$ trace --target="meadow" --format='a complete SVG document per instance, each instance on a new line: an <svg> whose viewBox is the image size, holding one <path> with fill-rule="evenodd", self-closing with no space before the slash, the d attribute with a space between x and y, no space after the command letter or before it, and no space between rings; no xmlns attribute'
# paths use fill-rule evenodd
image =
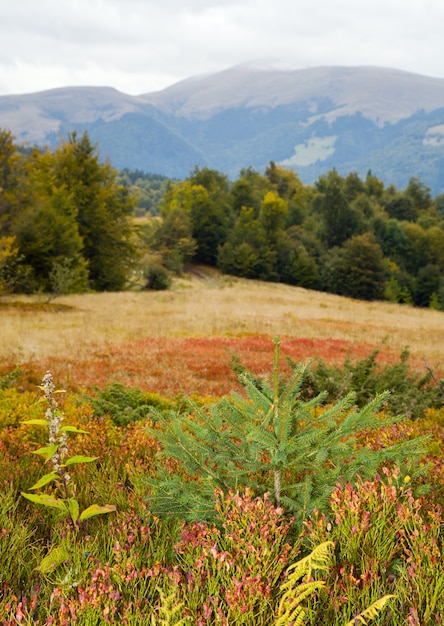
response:
<svg viewBox="0 0 444 626"><path fill-rule="evenodd" d="M444 328L442 312L387 303L365 302L280 284L264 283L227 277L206 268L199 268L175 282L172 289L165 292L144 292L98 293L60 297L48 303L35 297L4 297L0 302L0 356L7 365L24 363L41 373L50 368L57 372L57 380L65 385L70 382L81 387L111 381L132 382L146 389L170 393L174 390L163 375L166 370L175 382L177 392L200 392L214 380L211 365L229 363L231 350L245 356L247 366L262 371L269 366L269 338L278 335L283 339L283 351L296 358L321 358L331 362L342 362L347 353L361 357L375 348L381 348L381 357L393 361L406 346L411 354L412 361L420 370L426 364L440 372L443 368L442 351Z"/></svg>
<svg viewBox="0 0 444 626"><path fill-rule="evenodd" d="M284 285L228 278L204 268L196 268L164 292L125 292L64 296L48 302L42 297L3 297L0 302L0 625L192 624L313 625L399 624L420 625L444 623L443 506L444 500L444 409L435 393L434 405L421 409L421 414L392 416L386 398L355 408L353 395L345 404L302 396L297 376L293 394L284 390L293 373L309 359L340 369L346 359L363 362L376 349L380 370L400 362L402 350L409 348L409 367L416 377L432 371L434 376L427 384L435 391L443 374L443 312L384 303L362 302ZM292 484L330 491L318 506L302 510L293 504L300 495ZM164 485L194 515L155 508L155 496ZM280 447L270 443L277 421L276 406L292 423ZM38 387L49 369L60 395ZM274 362L273 337L280 336L280 367ZM277 471L287 498L276 498ZM275 416L261 435L267 409ZM251 373L241 384L238 371ZM221 427L210 433L217 419L222 419ZM396 370L398 383L406 371ZM279 457L285 444L286 462Z"/></svg>

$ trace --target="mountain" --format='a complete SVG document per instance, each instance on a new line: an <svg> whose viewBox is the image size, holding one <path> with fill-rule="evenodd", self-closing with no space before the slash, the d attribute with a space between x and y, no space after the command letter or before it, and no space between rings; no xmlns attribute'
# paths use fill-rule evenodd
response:
<svg viewBox="0 0 444 626"><path fill-rule="evenodd" d="M386 183L404 188L412 176L419 177L436 194L444 192L444 79L428 77L392 69L372 67L323 67L293 70L252 64L244 64L213 74L186 79L159 92L130 96L111 88L93 87L61 88L33 94L0 97L0 127L9 129L18 141L54 146L71 130L88 131L93 141L98 142L100 153L119 169L127 167L177 178L185 178L196 165L214 168L236 178L241 168L250 167L262 172L270 160L295 169L305 183L311 183L328 170L335 167L342 175L354 170L364 177L369 169Z"/></svg>

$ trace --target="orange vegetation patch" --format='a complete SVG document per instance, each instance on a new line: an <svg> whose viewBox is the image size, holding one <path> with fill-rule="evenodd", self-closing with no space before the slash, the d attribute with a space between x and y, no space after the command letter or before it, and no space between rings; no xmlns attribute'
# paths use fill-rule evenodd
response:
<svg viewBox="0 0 444 626"><path fill-rule="evenodd" d="M144 390L158 393L167 397L188 396L192 394L219 396L227 394L238 387L237 376L229 365L234 356L255 375L271 374L273 359L273 342L271 337L262 335L249 335L240 337L227 337L168 339L158 339L148 338L119 345L105 345L86 360L73 360L51 359L47 364L33 363L34 372L41 365L42 373L47 369L51 370L58 385L73 390L90 390L96 386L102 389L106 384L119 382L127 386L137 386ZM314 360L320 359L328 363L342 364L348 354L353 359L361 359L373 350L375 346L336 339L310 339L281 337L281 362L283 371L288 371L287 356L294 361L305 361L310 358ZM380 361L396 361L398 356L383 348L380 354Z"/></svg>

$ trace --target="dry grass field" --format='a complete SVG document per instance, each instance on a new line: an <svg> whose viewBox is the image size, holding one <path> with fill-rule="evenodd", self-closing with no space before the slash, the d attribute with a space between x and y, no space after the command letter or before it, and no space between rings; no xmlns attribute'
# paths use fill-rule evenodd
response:
<svg viewBox="0 0 444 626"><path fill-rule="evenodd" d="M65 379L68 368L86 385L111 379L139 380L144 376L147 385L154 386L156 381L150 378L150 371L156 370L159 383L160 370L167 374L177 368L177 375L187 367L202 367L200 379L211 378L211 374L203 362L207 357L215 360L228 351L250 352L250 361L269 344L268 339L278 334L282 339L283 350L287 344L291 355L297 347L297 358L321 357L327 360L342 360L347 353L363 356L375 347L381 347L381 353L387 359L395 359L406 346L410 349L412 365L422 368L426 362L441 374L443 369L444 313L385 303L362 302L290 286L224 277L199 267L192 275L176 280L172 289L164 292L134 292L90 294L61 297L50 303L28 297L4 297L0 302L1 337L0 352L3 364L33 364L38 369L57 369ZM258 336L268 341L252 345L252 339ZM194 381L190 388L200 391Z"/></svg>

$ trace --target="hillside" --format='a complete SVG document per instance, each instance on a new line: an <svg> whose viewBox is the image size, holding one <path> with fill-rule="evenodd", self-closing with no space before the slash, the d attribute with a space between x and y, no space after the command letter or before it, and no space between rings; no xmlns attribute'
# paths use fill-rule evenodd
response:
<svg viewBox="0 0 444 626"><path fill-rule="evenodd" d="M437 194L444 192L444 79L432 78L391 69L371 67L323 67L294 70L285 70L248 64L231 68L219 73L182 81L159 92L130 96L110 88L84 87L58 89L34 94L0 97L0 127L10 129L19 141L53 146L72 129L88 130L93 141L98 142L102 156L109 158L117 169L137 169L183 179L197 165L211 167L235 177L241 169L250 166L260 171L272 160L296 169L304 183L311 183L322 173L334 167L342 174L355 171L364 176L369 169L387 184L405 187L410 177L417 176Z"/></svg>
<svg viewBox="0 0 444 626"><path fill-rule="evenodd" d="M365 302L277 283L268 283L225 276L211 268L197 267L193 272L176 279L171 290L163 292L94 293L61 297L49 304L39 301L39 296L3 296L0 300L0 319L2 331L0 354L4 364L31 363L39 370L59 369L81 379L93 376L133 379L143 386L148 379L156 386L156 372L164 367L182 371L182 361L206 350L205 362L196 365L192 373L196 380L212 378L210 361L230 362L230 352L240 351L251 364L264 362L268 368L271 337L278 335L291 344L301 359L321 357L340 364L348 353L360 357L379 347L387 360L397 360L403 349L409 348L413 365L423 372L427 362L438 374L443 371L442 350L444 329L442 312L387 303ZM256 346L255 337L267 338Z"/></svg>

